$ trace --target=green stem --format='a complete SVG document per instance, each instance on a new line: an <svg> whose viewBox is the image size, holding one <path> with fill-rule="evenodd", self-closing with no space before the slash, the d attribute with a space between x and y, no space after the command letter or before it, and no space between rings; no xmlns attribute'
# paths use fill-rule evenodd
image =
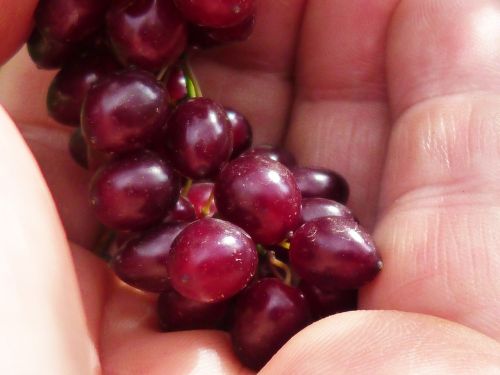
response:
<svg viewBox="0 0 500 375"><path fill-rule="evenodd" d="M187 90L189 98L195 98L202 97L203 95L200 87L188 61L187 55L183 60L182 68L186 81Z"/></svg>

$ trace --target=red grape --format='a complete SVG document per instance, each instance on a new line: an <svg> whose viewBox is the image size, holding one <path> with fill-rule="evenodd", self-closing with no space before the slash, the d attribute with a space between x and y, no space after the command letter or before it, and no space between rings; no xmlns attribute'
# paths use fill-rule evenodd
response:
<svg viewBox="0 0 500 375"><path fill-rule="evenodd" d="M69 144L69 148L70 154L76 163L82 167L88 169L87 145L83 136L80 129L78 127L72 134L70 138Z"/></svg>
<svg viewBox="0 0 500 375"><path fill-rule="evenodd" d="M333 216L337 217L341 217L354 220L354 217L350 209L338 202L331 200L323 198L303 198L302 202L301 219L302 223L310 221L322 217Z"/></svg>
<svg viewBox="0 0 500 375"><path fill-rule="evenodd" d="M255 0L173 0L187 20L200 26L206 26L216 28L222 28L234 26L242 22L254 13L254 4Z"/></svg>
<svg viewBox="0 0 500 375"><path fill-rule="evenodd" d="M167 151L173 166L185 176L195 179L200 179L216 175L224 162L228 160L232 151L232 129L223 107L210 99L202 98L194 98L178 105L169 119L166 131L166 143Z"/></svg>
<svg viewBox="0 0 500 375"><path fill-rule="evenodd" d="M230 108L226 108L226 113L232 127L233 141L233 150L231 158L235 158L245 151L251 146L253 137L252 130L250 124L246 118L239 112L235 110Z"/></svg>
<svg viewBox="0 0 500 375"><path fill-rule="evenodd" d="M373 279L382 268L382 262L371 238L364 229L351 219L335 217L322 217L306 223L299 228L293 235L290 246L290 260L292 268L302 279L324 291L343 289L357 289Z"/></svg>
<svg viewBox="0 0 500 375"><path fill-rule="evenodd" d="M301 196L292 174L286 167L278 162L252 154L241 156L231 162L221 171L215 186L215 199L218 212L226 219L238 225L249 233L257 243L269 245L281 242L287 235L289 231L293 230L299 225L301 202Z"/></svg>
<svg viewBox="0 0 500 375"><path fill-rule="evenodd" d="M261 145L254 147L244 154L251 154L261 156L281 163L287 167L290 168L294 167L297 163L294 155L287 150L283 148L278 146L266 145Z"/></svg>
<svg viewBox="0 0 500 375"><path fill-rule="evenodd" d="M159 318L161 327L167 331L176 331L202 329L213 329L218 327L225 318L227 309L229 305L227 300L214 303L209 303L196 301L185 298L174 290L169 290L160 294L157 305Z"/></svg>
<svg viewBox="0 0 500 375"><path fill-rule="evenodd" d="M88 55L82 58L73 60L62 68L55 77L50 85L47 97L47 105L49 113L55 120L63 124L78 126L80 125L80 117L82 105L86 95L89 89L100 80L120 68L116 61L109 54L98 53Z"/></svg>
<svg viewBox="0 0 500 375"><path fill-rule="evenodd" d="M241 362L253 370L258 370L265 365L274 354L295 334L307 325L310 318L307 303L303 294L296 288L287 285L275 278L268 278L259 281L248 288L239 299L237 303L231 336L234 349Z"/></svg>
<svg viewBox="0 0 500 375"><path fill-rule="evenodd" d="M349 193L349 187L345 179L338 174L330 170L321 168L294 167L292 171L304 198L309 197L318 197L335 200L336 201L344 204L348 201Z"/></svg>
<svg viewBox="0 0 500 375"><path fill-rule="evenodd" d="M179 179L172 169L157 155L148 151L143 151L136 153L119 157L101 167L91 181L90 201L97 217L104 224L114 229L127 231L142 230L161 221L169 210L173 208L179 196L180 186Z"/></svg>
<svg viewBox="0 0 500 375"><path fill-rule="evenodd" d="M173 287L182 295L187 298L202 302L215 302L230 298L236 294L246 286L256 273L258 258L255 246L250 237L243 230L228 222L211 218L205 218L192 223L179 234L172 246L168 262L168 269Z"/></svg>
<svg viewBox="0 0 500 375"><path fill-rule="evenodd" d="M187 33L185 24L171 0L135 0L126 2L119 2L111 7L107 15L107 29L116 55L124 64L137 66L150 71L157 72L177 60L186 47Z"/></svg>
<svg viewBox="0 0 500 375"><path fill-rule="evenodd" d="M81 41L98 30L103 22L106 10L110 0L40 0L36 9L35 16L36 25L39 31L46 36L52 39L67 42Z"/></svg>
<svg viewBox="0 0 500 375"><path fill-rule="evenodd" d="M177 236L189 223L178 223L164 223L150 230L139 236L125 242L113 258L111 264L114 271L119 278L128 284L139 289L150 292L162 292L170 287L170 283L167 268L167 261L172 243Z"/></svg>
<svg viewBox="0 0 500 375"><path fill-rule="evenodd" d="M119 74L115 74L100 82L89 90L82 109L82 127L86 138L90 145L99 151L122 153L142 148L153 140L160 132L162 127L166 121L169 109L168 102L165 89L149 73L141 71L130 71Z"/></svg>
<svg viewBox="0 0 500 375"><path fill-rule="evenodd" d="M197 218L201 219L201 218L214 216L217 211L213 197L214 183L208 182L202 183L196 183L192 185L187 195L187 197L192 204ZM205 212L208 203L209 203L207 212ZM208 201L212 198L211 202Z"/></svg>
<svg viewBox="0 0 500 375"><path fill-rule="evenodd" d="M27 45L28 53L39 69L54 69L59 68L75 54L75 49L73 45L48 38L39 33L39 31L35 29L28 40Z"/></svg>

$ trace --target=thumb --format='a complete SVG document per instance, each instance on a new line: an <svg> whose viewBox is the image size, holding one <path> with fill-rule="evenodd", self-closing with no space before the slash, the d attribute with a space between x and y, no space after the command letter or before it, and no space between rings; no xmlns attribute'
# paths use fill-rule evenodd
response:
<svg viewBox="0 0 500 375"><path fill-rule="evenodd" d="M0 66L4 63L15 53L28 37L32 27L32 21L34 10L37 4L37 0L18 0L14 1L10 0L0 0L0 33L2 40L0 44Z"/></svg>
<svg viewBox="0 0 500 375"><path fill-rule="evenodd" d="M85 374L94 372L98 367L94 348L89 337L68 244L49 191L33 158L14 124L0 105L0 233L1 245L0 274L0 293L3 302L0 311L0 330L2 337L0 344L0 373L33 374Z"/></svg>

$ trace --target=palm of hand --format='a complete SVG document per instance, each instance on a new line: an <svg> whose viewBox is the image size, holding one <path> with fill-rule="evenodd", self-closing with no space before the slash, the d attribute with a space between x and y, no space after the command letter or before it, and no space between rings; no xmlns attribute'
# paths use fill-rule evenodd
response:
<svg viewBox="0 0 500 375"><path fill-rule="evenodd" d="M252 41L208 54L193 63L206 94L247 114L256 129L256 142L279 142L282 138L303 164L329 166L343 173L352 184L351 206L362 221L375 230L375 236L386 265L378 279L361 294L362 309L389 309L427 314L365 311L338 315L319 322L300 333L266 366L262 373L336 373L365 374L410 373L433 369L435 373L496 372L500 365L500 346L492 339L499 339L500 258L496 249L500 217L495 210L498 195L498 104L499 69L493 69L500 58L500 6L493 0L471 2L420 0L348 1L259 1L258 26ZM8 117L0 113L0 176L6 176L0 190L3 196L0 229L6 250L0 272L0 283L7 305L0 313L4 328L3 366L41 373L84 373L100 369L107 374L245 373L232 354L227 336L214 332L156 333L153 300L116 284L105 265L77 245L71 245L83 306L80 300L66 240L37 170ZM36 72L23 52L0 71L0 100L23 132L52 190L70 241L87 247L93 243L98 229L86 205L86 175L66 155L67 130L54 126L44 113L44 91L52 74ZM28 342L31 356L19 356Z"/></svg>

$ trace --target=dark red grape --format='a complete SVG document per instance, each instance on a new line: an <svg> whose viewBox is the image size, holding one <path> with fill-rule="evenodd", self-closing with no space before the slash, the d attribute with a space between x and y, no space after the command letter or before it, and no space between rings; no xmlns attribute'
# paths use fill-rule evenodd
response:
<svg viewBox="0 0 500 375"><path fill-rule="evenodd" d="M165 219L165 222L172 222L179 221L190 222L196 220L197 218L194 206L186 197L180 196L173 210L169 213Z"/></svg>
<svg viewBox="0 0 500 375"><path fill-rule="evenodd" d="M146 72L140 71L130 71L110 76L95 85L89 90L82 109L82 126L85 137L91 146L100 151L122 153L142 148L158 136L167 118L169 110L166 90L156 81L155 77Z"/></svg>
<svg viewBox="0 0 500 375"><path fill-rule="evenodd" d="M188 94L185 76L183 70L177 64L171 68L166 83L167 90L171 100L174 104L186 98Z"/></svg>
<svg viewBox="0 0 500 375"><path fill-rule="evenodd" d="M237 25L227 28L213 28L190 25L188 28L188 35L189 45L195 48L199 48L203 49L218 46L227 43L246 41L250 36L254 28L255 22L255 16L252 16Z"/></svg>
<svg viewBox="0 0 500 375"><path fill-rule="evenodd" d="M166 215L169 210L173 208L179 196L180 186L179 179L172 169L157 155L147 150L133 154L119 157L101 167L93 178L91 184L90 201L98 219L104 224L116 230L131 231L142 230L160 222Z"/></svg>
<svg viewBox="0 0 500 375"><path fill-rule="evenodd" d="M294 167L297 163L294 155L282 147L269 145L261 145L252 148L244 154L252 154L264 157L272 160L277 161L289 168Z"/></svg>
<svg viewBox="0 0 500 375"><path fill-rule="evenodd" d="M43 69L54 69L59 68L72 57L75 52L74 46L70 44L61 42L47 38L41 34L35 29L28 40L27 45L28 52L31 58L38 68Z"/></svg>
<svg viewBox="0 0 500 375"><path fill-rule="evenodd" d="M253 137L252 130L250 124L246 118L239 112L235 110L230 108L226 108L226 113L232 127L233 139L233 151L231 157L234 158L238 156L245 151L251 146Z"/></svg>
<svg viewBox="0 0 500 375"><path fill-rule="evenodd" d="M233 327L231 331L231 336L234 350L243 364L254 370L258 370L265 365L274 354L294 335L308 324L310 318L307 303L303 294L296 288L287 285L275 278L263 279L252 285L244 292L237 302Z"/></svg>
<svg viewBox="0 0 500 375"><path fill-rule="evenodd" d="M290 262L293 269L302 279L324 291L343 289L357 289L373 279L382 268L382 263L375 246L370 236L361 226L351 219L335 217L322 217L306 223L296 230L291 240L290 253Z"/></svg>
<svg viewBox="0 0 500 375"><path fill-rule="evenodd" d="M294 167L292 171L304 198L309 197L317 197L331 199L344 204L348 201L349 193L349 187L345 179L338 174L330 170L321 168Z"/></svg>
<svg viewBox="0 0 500 375"><path fill-rule="evenodd" d="M200 219L206 217L210 217L214 216L217 211L214 200L212 195L214 188L214 183L208 182L201 183L196 183L192 185L187 195L187 197L192 204L194 208L196 217ZM205 210L210 199L212 199L208 207L208 211Z"/></svg>
<svg viewBox="0 0 500 375"><path fill-rule="evenodd" d="M253 15L254 11L255 0L173 0L182 13L185 18L191 22L200 26L204 26L216 28L224 28L234 26L242 22L249 17Z"/></svg>
<svg viewBox="0 0 500 375"><path fill-rule="evenodd" d="M357 298L358 294L356 290L343 290L331 291L327 293L314 286L302 281L298 286L305 296L310 308L313 320L318 320L337 313L356 310L357 306Z"/></svg>
<svg viewBox="0 0 500 375"><path fill-rule="evenodd" d="M176 223L163 223L139 236L125 242L118 252L113 258L111 264L114 271L119 278L128 284L143 291L154 292L161 292L171 287L167 267L167 261L172 243L177 236L189 223L178 222Z"/></svg>
<svg viewBox="0 0 500 375"><path fill-rule="evenodd" d="M174 290L169 290L160 294L157 305L159 318L161 327L166 331L176 331L202 329L215 329L221 324L225 317L228 306L228 301L224 301L213 303L208 303L191 300L184 297Z"/></svg>
<svg viewBox="0 0 500 375"><path fill-rule="evenodd" d="M330 216L341 217L354 220L354 217L350 209L342 204L332 200L323 198L303 198L302 202L301 219L302 223L310 221L322 217L326 217Z"/></svg>
<svg viewBox="0 0 500 375"><path fill-rule="evenodd" d="M114 49L118 57L124 64L137 66L150 71L156 72L169 65L179 58L186 46L187 33L185 24L171 0L137 0L118 3L111 7L107 16L107 28Z"/></svg>
<svg viewBox="0 0 500 375"><path fill-rule="evenodd" d="M284 166L278 162L257 155L252 154L241 156L231 162L221 171L215 186L215 199L218 212L226 219L238 225L248 232L257 243L269 245L281 242L286 236L289 231L293 230L299 225L301 202L301 195L291 172Z"/></svg>
<svg viewBox="0 0 500 375"><path fill-rule="evenodd" d="M186 176L195 179L201 179L216 175L224 162L228 160L232 151L232 132L231 125L222 106L208 98L194 98L178 105L169 119L166 131L166 146L169 157L174 167Z"/></svg>
<svg viewBox="0 0 500 375"><path fill-rule="evenodd" d="M250 237L243 230L228 222L211 218L205 218L191 224L181 232L174 242L169 256L168 267L172 285L180 294L187 298L202 302L214 302L227 299L235 295L246 286L256 273L258 258L255 246Z"/></svg>
<svg viewBox="0 0 500 375"><path fill-rule="evenodd" d="M74 161L82 167L88 169L87 145L83 136L80 129L78 127L72 134L69 141L69 151Z"/></svg>
<svg viewBox="0 0 500 375"><path fill-rule="evenodd" d="M99 53L95 54L90 54L82 58L73 60L62 68L55 77L50 85L47 97L47 105L49 113L56 121L63 124L76 126L80 126L80 117L83 101L89 89L100 80L120 68L116 61L110 55Z"/></svg>
<svg viewBox="0 0 500 375"><path fill-rule="evenodd" d="M83 40L98 30L102 25L107 8L109 4L109 0L40 0L36 9L35 16L35 22L38 29L44 35L52 39L68 42L80 41Z"/></svg>

